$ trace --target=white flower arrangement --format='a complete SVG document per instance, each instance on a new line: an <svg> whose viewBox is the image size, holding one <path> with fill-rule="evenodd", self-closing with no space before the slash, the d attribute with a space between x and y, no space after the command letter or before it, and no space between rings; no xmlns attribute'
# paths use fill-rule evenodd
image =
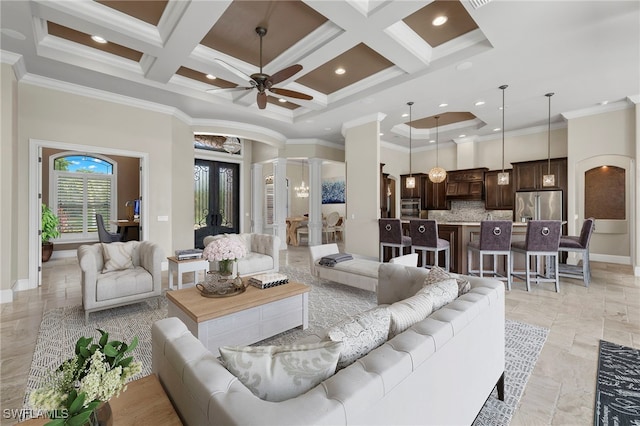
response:
<svg viewBox="0 0 640 426"><path fill-rule="evenodd" d="M206 246L203 252L203 257L209 261L217 261L236 260L245 256L246 256L247 252L246 246L240 241L234 238L225 237L214 240Z"/></svg>
<svg viewBox="0 0 640 426"><path fill-rule="evenodd" d="M87 422L94 411L102 402L106 402L126 389L126 384L130 379L141 371L141 363L133 361L133 356L124 356L130 352L139 344L136 336L130 345L117 341L108 341L108 333L98 329L102 335L98 344L91 344L93 338L81 337L76 344L76 355L64 362L52 373L44 387L38 389L30 394L30 403L32 407L49 411L49 418L53 420L46 425L68 425L83 424Z"/></svg>

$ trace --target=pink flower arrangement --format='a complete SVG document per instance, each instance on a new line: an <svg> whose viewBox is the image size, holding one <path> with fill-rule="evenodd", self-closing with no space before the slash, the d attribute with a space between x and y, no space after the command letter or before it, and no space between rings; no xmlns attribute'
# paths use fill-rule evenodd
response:
<svg viewBox="0 0 640 426"><path fill-rule="evenodd" d="M203 252L203 257L209 261L213 261L236 260L243 257L247 254L246 246L239 240L232 238L228 238L220 238L213 241L206 246Z"/></svg>

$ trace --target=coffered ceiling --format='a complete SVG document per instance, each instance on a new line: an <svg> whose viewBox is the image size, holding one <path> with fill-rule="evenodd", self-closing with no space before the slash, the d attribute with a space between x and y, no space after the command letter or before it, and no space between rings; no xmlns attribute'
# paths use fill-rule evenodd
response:
<svg viewBox="0 0 640 426"><path fill-rule="evenodd" d="M22 78L42 84L64 82L165 105L187 115L196 124L206 124L207 120L229 120L263 127L290 139L313 138L343 144L342 123L376 113L387 115L381 124L382 141L407 147L407 101L413 101L414 148L427 147L433 136L437 114L440 142L480 141L496 137L502 118L500 85L507 84L505 131L514 132L535 129L547 123L547 92L553 91L552 122L563 122L562 114L610 108L640 94L640 7L637 1L503 1L319 0L265 1L229 0L103 1L81 0L3 0L0 4L2 61L21 62ZM267 29L262 48L263 73L271 75L296 63L303 69L274 86L312 96L310 101L268 92L267 107L258 109L255 90L243 76L260 72L260 39L255 30L259 25ZM436 17L448 18L439 27L432 23ZM106 44L91 40L94 34L106 39Z"/></svg>

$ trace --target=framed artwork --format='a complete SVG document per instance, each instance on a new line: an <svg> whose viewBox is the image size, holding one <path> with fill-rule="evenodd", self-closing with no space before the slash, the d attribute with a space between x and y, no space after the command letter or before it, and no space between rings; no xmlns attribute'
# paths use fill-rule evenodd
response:
<svg viewBox="0 0 640 426"><path fill-rule="evenodd" d="M344 178L328 178L322 180L322 204L341 204L345 203L345 182Z"/></svg>

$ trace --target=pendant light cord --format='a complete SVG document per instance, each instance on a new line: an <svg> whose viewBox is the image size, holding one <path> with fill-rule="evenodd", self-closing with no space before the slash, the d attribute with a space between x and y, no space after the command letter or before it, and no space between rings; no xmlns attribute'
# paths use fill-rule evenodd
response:
<svg viewBox="0 0 640 426"><path fill-rule="evenodd" d="M439 142L439 129L438 122L439 116L435 116L436 124L436 167L439 167L439 146L438 148Z"/></svg>
<svg viewBox="0 0 640 426"><path fill-rule="evenodd" d="M410 165L410 172L409 176L412 177L412 125L411 127L412 121L412 106L415 102L408 102L407 105L408 105L410 110L409 115L410 120L409 121L409 141L410 155L409 159Z"/></svg>
<svg viewBox="0 0 640 426"><path fill-rule="evenodd" d="M502 173L504 173L504 162L505 142L505 130L504 126L505 122L505 89L509 86L507 85L503 85L499 87L502 91Z"/></svg>
<svg viewBox="0 0 640 426"><path fill-rule="evenodd" d="M546 93L548 94L544 95L548 97L548 169L547 174L550 175L550 129L551 109L551 97L555 94L552 92L550 93Z"/></svg>

